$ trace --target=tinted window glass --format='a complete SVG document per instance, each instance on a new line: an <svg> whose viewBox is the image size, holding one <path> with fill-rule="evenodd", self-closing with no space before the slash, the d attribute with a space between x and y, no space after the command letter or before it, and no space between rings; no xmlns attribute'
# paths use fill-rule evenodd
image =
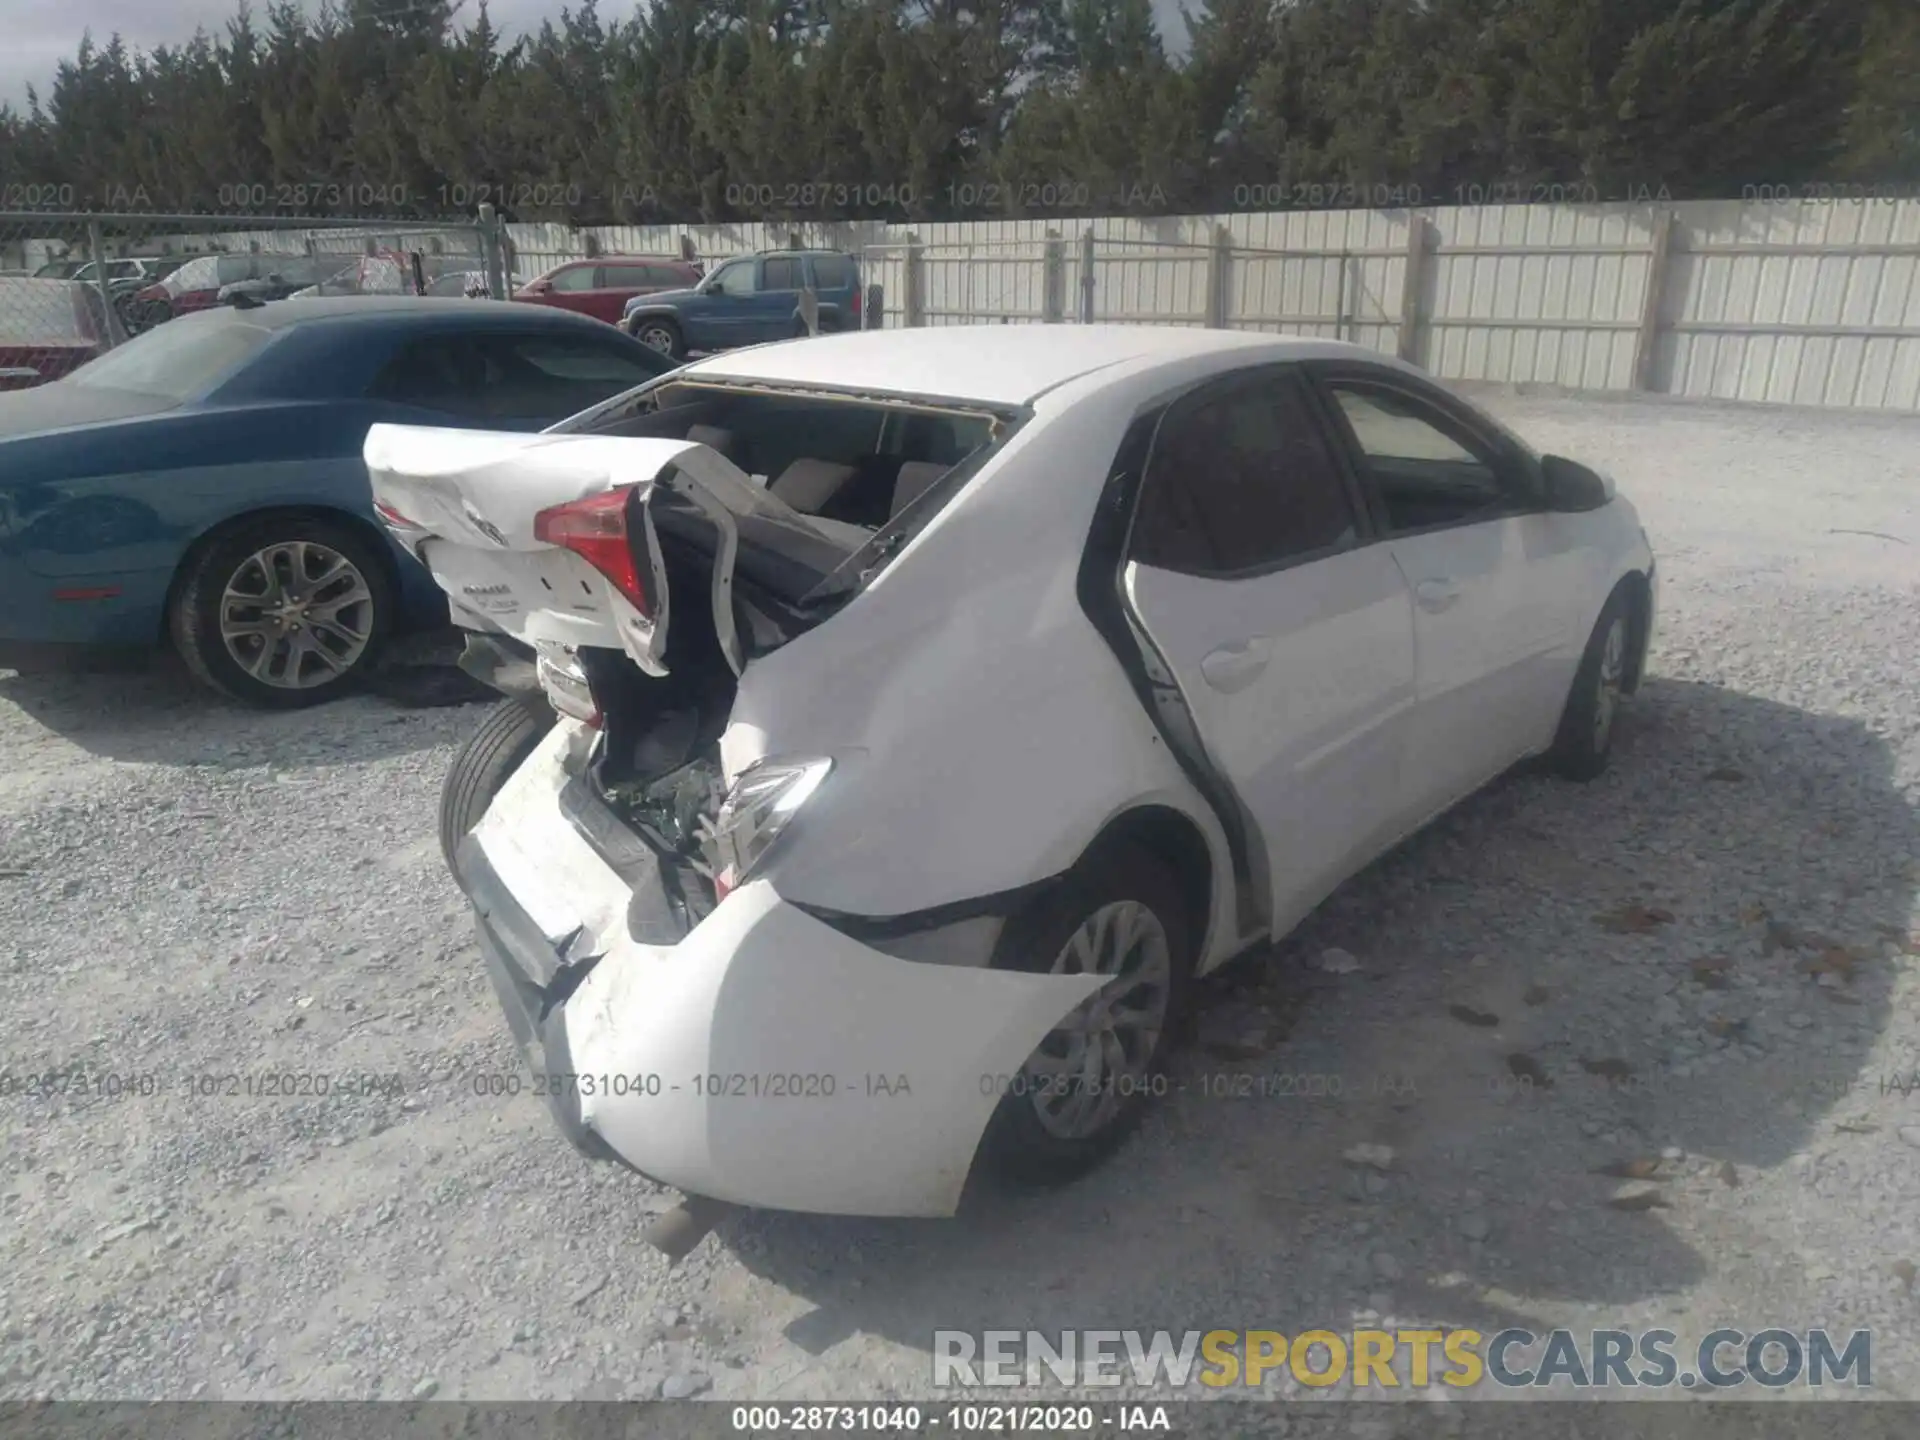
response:
<svg viewBox="0 0 1920 1440"><path fill-rule="evenodd" d="M602 267L600 287L610 289L624 289L645 288L655 283L650 267L638 264L611 264Z"/></svg>
<svg viewBox="0 0 1920 1440"><path fill-rule="evenodd" d="M720 292L732 296L751 295L755 290L754 261L728 263L715 273L715 283Z"/></svg>
<svg viewBox="0 0 1920 1440"><path fill-rule="evenodd" d="M91 388L122 390L183 400L205 391L237 370L269 343L275 332L258 326L228 321L222 315L204 321L191 316L154 328L99 357L73 374L66 383Z"/></svg>
<svg viewBox="0 0 1920 1440"><path fill-rule="evenodd" d="M1207 390L1174 407L1160 427L1150 456L1134 531L1133 555L1141 563L1192 574L1227 574L1262 567L1354 542L1357 534L1350 498L1298 380L1263 377Z"/></svg>
<svg viewBox="0 0 1920 1440"><path fill-rule="evenodd" d="M812 263L816 286L821 289L847 289L854 287L855 281L852 262L845 256L826 255L813 257Z"/></svg>
<svg viewBox="0 0 1920 1440"><path fill-rule="evenodd" d="M557 421L610 396L640 384L670 367L668 359L586 342L543 337L489 339L485 348L490 365L486 411L497 419Z"/></svg>
<svg viewBox="0 0 1920 1440"><path fill-rule="evenodd" d="M1464 522L1505 511L1512 498L1490 453L1439 412L1396 390L1336 380L1329 386L1354 437L1370 479L1384 502L1390 530L1399 532Z"/></svg>
<svg viewBox="0 0 1920 1440"><path fill-rule="evenodd" d="M415 342L403 347L375 381L370 393L377 398L453 415L480 418L486 414L485 395L496 373L480 347L470 339L448 337Z"/></svg>
<svg viewBox="0 0 1920 1440"><path fill-rule="evenodd" d="M762 285L763 290L796 290L802 287L801 268L798 259L790 258L769 258L763 262Z"/></svg>
<svg viewBox="0 0 1920 1440"><path fill-rule="evenodd" d="M555 291L571 292L585 291L594 288L596 266L580 265L558 270L550 278Z"/></svg>

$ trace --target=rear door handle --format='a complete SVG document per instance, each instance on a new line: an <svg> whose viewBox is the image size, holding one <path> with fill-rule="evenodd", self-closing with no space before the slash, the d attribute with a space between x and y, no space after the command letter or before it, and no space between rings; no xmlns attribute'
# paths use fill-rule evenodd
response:
<svg viewBox="0 0 1920 1440"><path fill-rule="evenodd" d="M1415 598L1422 609L1431 613L1442 613L1456 603L1460 595L1459 586L1450 580L1440 579L1429 579L1419 583L1415 588Z"/></svg>
<svg viewBox="0 0 1920 1440"><path fill-rule="evenodd" d="M1201 674L1210 686L1221 693L1231 694L1243 689L1259 677L1269 663L1272 641L1266 637L1255 637L1248 640L1219 647L1207 654L1201 661Z"/></svg>

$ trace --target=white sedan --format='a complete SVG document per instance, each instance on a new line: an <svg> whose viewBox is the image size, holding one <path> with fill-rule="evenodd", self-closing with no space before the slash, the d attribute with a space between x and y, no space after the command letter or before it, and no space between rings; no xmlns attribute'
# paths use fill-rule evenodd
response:
<svg viewBox="0 0 1920 1440"><path fill-rule="evenodd" d="M1112 1152L1166 1083L1160 1067L1193 978L1292 928L1337 885L1428 820L1528 756L1581 780L1605 767L1619 699L1638 683L1656 610L1655 562L1634 509L1596 472L1527 444L1416 369L1347 344L1193 329L1053 326L891 330L774 344L696 362L536 437L375 426L365 446L379 511L446 588L461 623L527 655L557 717L519 707L476 739L450 779L446 842L509 1023L568 1137L696 1197L809 1212L949 1215L977 1159L1025 1178L1066 1179Z"/></svg>

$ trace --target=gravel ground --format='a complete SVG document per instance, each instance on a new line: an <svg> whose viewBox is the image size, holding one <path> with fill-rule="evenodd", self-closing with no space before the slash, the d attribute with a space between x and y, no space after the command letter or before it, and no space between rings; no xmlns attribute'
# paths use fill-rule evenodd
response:
<svg viewBox="0 0 1920 1440"><path fill-rule="evenodd" d="M1873 1326L1878 1393L1920 1397L1920 1097L1914 954L1920 950L1920 421L1503 393L1488 401L1536 442L1609 467L1641 506L1664 571L1664 612L1651 672L1607 777L1585 788L1517 774L1475 798L1346 887L1290 941L1208 983L1172 1095L1112 1166L1051 1196L980 1195L957 1222L904 1224L754 1214L730 1221L673 1270L635 1236L672 1197L566 1149L536 1098L476 1093L521 1074L433 839L436 787L476 711L360 699L294 718L224 709L171 672L132 678L0 678L0 1062L11 1076L69 1074L64 1095L0 1094L0 1396L79 1398L620 1398L685 1393L783 1399L927 1395L933 1328L1302 1328L1366 1323L1554 1327ZM291 1075L300 1094L230 1092L226 1076ZM1609 1204L1623 1182L1659 1203L1634 1211ZM1327 1076L1338 1097L1299 1095L1295 1076ZM1210 1093L1219 1075L1255 1077L1231 1100Z"/></svg>

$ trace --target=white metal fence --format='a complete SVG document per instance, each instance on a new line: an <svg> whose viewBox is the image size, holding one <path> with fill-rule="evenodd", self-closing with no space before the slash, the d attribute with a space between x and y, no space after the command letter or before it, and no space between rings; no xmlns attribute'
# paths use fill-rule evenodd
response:
<svg viewBox="0 0 1920 1440"><path fill-rule="evenodd" d="M1783 202L1683 202L1671 205L1450 207L1410 211L1320 211L1067 221L608 227L575 230L561 225L450 226L434 248L480 252L499 280L527 279L562 261L604 254L692 255L704 261L796 244L856 251L884 301L863 317L882 326L1096 321L1200 325L1339 337L1412 360L1440 377L1920 413L1920 200ZM194 237L226 249L275 251L316 243L285 228ZM389 243L364 226L337 231L354 250ZM44 232L43 217L13 233Z"/></svg>
<svg viewBox="0 0 1920 1440"><path fill-rule="evenodd" d="M796 243L858 250L885 294L884 325L1084 320L1205 325L1340 337L1410 359L1442 377L1920 413L1920 201L1850 201L1684 202L1669 205L1445 207L1415 211L1312 211L1051 223L1027 220L892 226L878 224L619 227L573 232L561 227L509 227L524 271L588 252L681 253L683 240L704 260Z"/></svg>

